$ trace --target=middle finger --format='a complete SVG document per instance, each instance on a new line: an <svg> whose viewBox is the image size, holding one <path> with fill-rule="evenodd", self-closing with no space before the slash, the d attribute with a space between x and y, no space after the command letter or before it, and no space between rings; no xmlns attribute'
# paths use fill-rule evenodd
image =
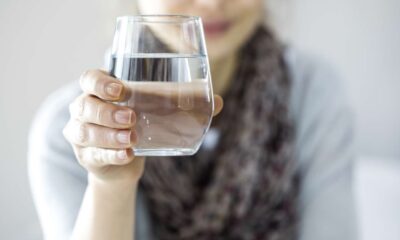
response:
<svg viewBox="0 0 400 240"><path fill-rule="evenodd" d="M135 123L136 119L136 116L133 110L127 107L119 106L109 102L105 102L95 97L88 95L80 95L70 106L70 111L72 119L77 119L83 122L87 122L95 124L112 128L116 128L120 129L132 127Z"/></svg>

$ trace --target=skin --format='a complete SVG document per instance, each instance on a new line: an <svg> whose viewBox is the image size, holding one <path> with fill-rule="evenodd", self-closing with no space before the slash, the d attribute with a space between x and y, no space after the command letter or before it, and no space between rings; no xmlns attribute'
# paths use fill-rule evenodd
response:
<svg viewBox="0 0 400 240"><path fill-rule="evenodd" d="M123 83L109 75L104 70L87 70L81 77L80 84L83 94L76 98L70 105L71 118L64 129L63 134L70 143L79 162L88 172L88 184L71 239L99 240L104 239L133 239L134 233L134 211L138 182L143 174L145 162L144 157L134 157L131 148L137 140L134 128L136 117L135 113L132 109L110 103L121 101L125 91ZM261 20L262 12L262 0L138 0L139 13L146 14L180 14L201 16L205 24L207 45L213 79L214 93L222 94L229 85L236 67L238 51L250 36ZM214 95L214 117L223 109L223 99L218 95ZM225 23L223 30L216 26L221 26L221 22Z"/></svg>
<svg viewBox="0 0 400 240"><path fill-rule="evenodd" d="M264 14L263 10L264 8L262 0L171 0L167 1L163 0L138 0L138 9L141 14L180 14L198 16L202 18L204 26L218 22L227 22L231 25L226 31L215 34L205 32L206 41L212 76L214 93L223 94L226 89L229 85L233 73L236 68L238 50L249 38L255 29L262 21Z"/></svg>

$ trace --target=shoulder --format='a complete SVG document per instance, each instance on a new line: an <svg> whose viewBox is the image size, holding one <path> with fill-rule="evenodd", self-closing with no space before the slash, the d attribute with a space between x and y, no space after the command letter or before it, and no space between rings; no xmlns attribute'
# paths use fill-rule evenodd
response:
<svg viewBox="0 0 400 240"><path fill-rule="evenodd" d="M339 76L338 71L331 62L321 56L305 52L294 47L287 46L284 51L283 56L284 60L287 65L289 73L295 82L296 83L302 82L303 84L312 82L317 79L312 77L324 75L324 77L329 77L322 82L329 84L333 84L338 83L337 81Z"/></svg>
<svg viewBox="0 0 400 240"><path fill-rule="evenodd" d="M62 135L62 131L69 118L69 112L68 107L71 101L80 94L80 91L78 81L74 81L64 86L47 96L36 113L31 126L29 136L29 142L30 152L34 151L47 152L56 150L61 151L67 149L69 150L69 145Z"/></svg>
<svg viewBox="0 0 400 240"><path fill-rule="evenodd" d="M58 116L60 113L65 115L65 111L67 111L69 103L81 93L78 81L73 81L49 94L42 103L37 113L36 118L46 114L46 117L51 117Z"/></svg>
<svg viewBox="0 0 400 240"><path fill-rule="evenodd" d="M65 118L67 119L69 115L68 111L68 107L72 100L78 96L81 92L78 82L74 81L58 89L47 96L40 106L35 116L33 124L37 123L41 125L46 125L43 123L48 123L56 118L60 119L61 118Z"/></svg>
<svg viewBox="0 0 400 240"><path fill-rule="evenodd" d="M319 166L327 170L332 169L341 169L350 163L353 153L353 112L345 92L342 78L336 69L327 61L318 57L303 53L290 47L285 53L285 59L289 72L292 83L289 106L289 113L295 127L295 153L299 170L305 174L313 167Z"/></svg>
<svg viewBox="0 0 400 240"><path fill-rule="evenodd" d="M292 82L290 101L290 113L292 118L296 121L303 117L309 110L312 112L330 105L332 107L344 109L349 109L351 108L349 104L342 77L332 63L321 57L306 53L292 47L288 47L285 51L284 55L284 59L289 71L289 76Z"/></svg>

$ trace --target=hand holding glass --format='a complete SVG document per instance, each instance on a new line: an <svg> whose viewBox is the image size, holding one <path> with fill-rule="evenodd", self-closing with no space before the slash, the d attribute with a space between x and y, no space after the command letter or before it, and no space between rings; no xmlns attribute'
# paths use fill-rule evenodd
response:
<svg viewBox="0 0 400 240"><path fill-rule="evenodd" d="M212 87L201 19L197 17L180 16L156 15L154 16L130 16L118 18L111 57L110 74L124 82L125 88L123 105L130 107L136 112L136 121L135 128L138 140L133 149L136 156L168 156L191 155L197 152L210 125L214 109L214 103Z"/></svg>

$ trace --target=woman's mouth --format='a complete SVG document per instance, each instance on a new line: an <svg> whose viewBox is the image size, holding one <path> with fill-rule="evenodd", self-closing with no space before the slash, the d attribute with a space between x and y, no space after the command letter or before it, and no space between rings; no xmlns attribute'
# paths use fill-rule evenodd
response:
<svg viewBox="0 0 400 240"><path fill-rule="evenodd" d="M229 21L219 20L217 21L204 21L203 24L206 37L215 37L219 36L223 34L230 28L231 24Z"/></svg>

